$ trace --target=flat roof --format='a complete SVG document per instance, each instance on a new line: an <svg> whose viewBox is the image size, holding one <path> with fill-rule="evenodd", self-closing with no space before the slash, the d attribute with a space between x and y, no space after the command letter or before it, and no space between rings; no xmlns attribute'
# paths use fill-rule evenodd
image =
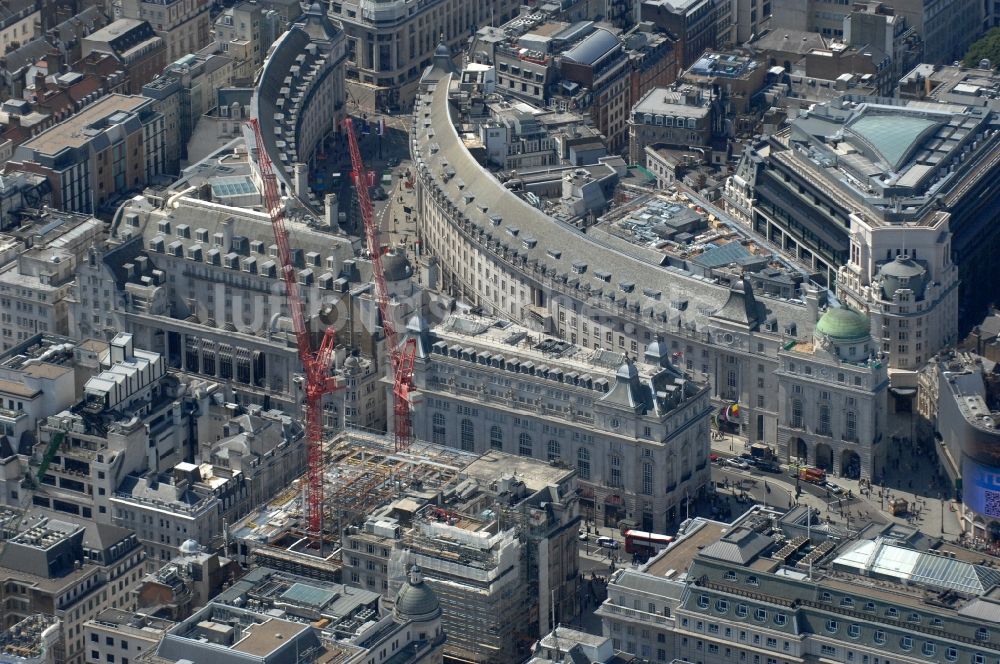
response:
<svg viewBox="0 0 1000 664"><path fill-rule="evenodd" d="M263 623L256 623L246 628L243 638L232 646L232 650L262 657L268 656L276 650L309 629L309 626L278 619L271 619Z"/></svg>
<svg viewBox="0 0 1000 664"><path fill-rule="evenodd" d="M94 137L84 132L88 127L116 113L123 112L132 112L151 101L149 97L128 95L113 94L103 98L62 122L57 124L23 144L22 148L28 149L44 155L55 155L66 149L83 147Z"/></svg>
<svg viewBox="0 0 1000 664"><path fill-rule="evenodd" d="M574 469L549 465L542 460L491 451L478 458L461 471L461 475L491 482L506 474L515 474L531 491L538 491L548 486L556 485L575 474Z"/></svg>
<svg viewBox="0 0 1000 664"><path fill-rule="evenodd" d="M713 521L702 521L702 526L691 534L685 536L658 556L651 560L644 571L654 576L672 578L687 572L693 560L703 548L718 541L728 529L728 525Z"/></svg>

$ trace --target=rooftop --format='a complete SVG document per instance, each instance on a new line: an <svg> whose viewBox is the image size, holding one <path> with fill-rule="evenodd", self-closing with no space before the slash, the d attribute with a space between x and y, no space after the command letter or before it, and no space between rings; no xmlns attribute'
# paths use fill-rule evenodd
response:
<svg viewBox="0 0 1000 664"><path fill-rule="evenodd" d="M148 98L141 96L129 96L118 94L111 94L86 107L66 120L52 127L24 143L18 150L27 150L41 155L54 156L68 149L79 149L89 143L104 130L96 128L101 125L105 128L125 121L129 114L150 103Z"/></svg>
<svg viewBox="0 0 1000 664"><path fill-rule="evenodd" d="M834 195L845 196L850 210L876 224L895 221L935 223L937 208L931 202L943 196L947 203L969 178L980 177L984 171L977 162L983 155L1000 149L1000 137L994 127L998 121L993 111L982 107L928 101L896 100L858 95L846 95L827 103L817 104L790 122L786 134L790 150L772 150L771 157L808 172L810 178L822 181L835 190Z"/></svg>

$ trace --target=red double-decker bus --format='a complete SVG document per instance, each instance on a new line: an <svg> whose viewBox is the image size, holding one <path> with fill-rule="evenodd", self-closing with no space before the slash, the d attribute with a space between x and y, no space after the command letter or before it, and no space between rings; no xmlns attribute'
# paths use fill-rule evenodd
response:
<svg viewBox="0 0 1000 664"><path fill-rule="evenodd" d="M635 530L627 530L624 535L625 537L625 552L629 554L642 556L648 558L665 549L675 538L671 536L643 531Z"/></svg>

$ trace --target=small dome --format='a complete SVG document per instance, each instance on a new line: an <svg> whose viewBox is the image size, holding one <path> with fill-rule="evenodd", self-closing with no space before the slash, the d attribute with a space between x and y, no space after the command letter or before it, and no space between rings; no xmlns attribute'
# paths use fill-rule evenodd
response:
<svg viewBox="0 0 1000 664"><path fill-rule="evenodd" d="M383 255L381 260L385 277L387 281L402 281L410 278L412 274L412 268L404 253L395 250Z"/></svg>
<svg viewBox="0 0 1000 664"><path fill-rule="evenodd" d="M451 53L449 48L445 42L441 41L437 46L434 53L434 58L446 58L450 59Z"/></svg>
<svg viewBox="0 0 1000 664"><path fill-rule="evenodd" d="M440 604L435 592L423 581L419 566L414 565L411 569L407 582L400 589L396 598L394 610L398 617L403 619L424 620L436 617L440 612Z"/></svg>
<svg viewBox="0 0 1000 664"><path fill-rule="evenodd" d="M181 554L188 555L196 554L201 552L201 547L197 541L193 539L186 540L180 545L179 550Z"/></svg>
<svg viewBox="0 0 1000 664"><path fill-rule="evenodd" d="M907 254L901 254L893 260L882 265L879 270L877 278L881 281L882 289L886 299L892 299L896 291L902 288L911 290L919 297L923 295L927 280L927 272L925 268L913 260Z"/></svg>
<svg viewBox="0 0 1000 664"><path fill-rule="evenodd" d="M635 365L630 358L626 357L624 362L619 367L616 373L616 377L624 381L628 382L639 377L639 372Z"/></svg>
<svg viewBox="0 0 1000 664"><path fill-rule="evenodd" d="M820 318L816 326L816 333L825 335L835 340L856 340L870 337L870 322L865 315L848 307L830 307Z"/></svg>

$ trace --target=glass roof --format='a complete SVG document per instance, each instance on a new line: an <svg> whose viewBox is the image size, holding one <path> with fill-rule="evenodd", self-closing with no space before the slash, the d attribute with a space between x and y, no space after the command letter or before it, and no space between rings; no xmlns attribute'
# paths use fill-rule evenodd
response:
<svg viewBox="0 0 1000 664"><path fill-rule="evenodd" d="M291 602L295 602L321 609L327 605L336 598L337 593L325 589L310 585L301 583L293 583L280 597Z"/></svg>
<svg viewBox="0 0 1000 664"><path fill-rule="evenodd" d="M894 169L898 170L906 158L918 144L927 130L938 125L938 121L932 119L905 115L874 115L866 114L850 124L850 130L866 142Z"/></svg>
<svg viewBox="0 0 1000 664"><path fill-rule="evenodd" d="M212 193L214 197L222 198L239 195L246 195L256 193L256 189L249 177L245 176L222 177L215 179L212 183Z"/></svg>

